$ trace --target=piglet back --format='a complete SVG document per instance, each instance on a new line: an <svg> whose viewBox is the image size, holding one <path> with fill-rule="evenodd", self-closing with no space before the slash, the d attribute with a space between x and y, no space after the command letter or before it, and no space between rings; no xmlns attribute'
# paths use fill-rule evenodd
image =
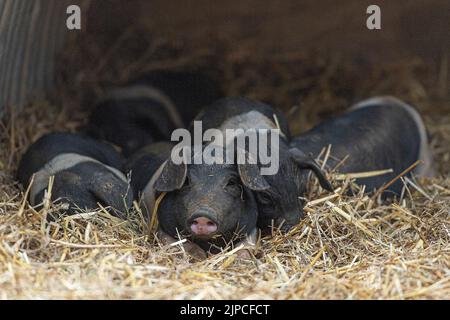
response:
<svg viewBox="0 0 450 320"><path fill-rule="evenodd" d="M402 101L392 97L375 97L356 104L346 112L323 122L307 132L293 139L292 145L314 156L318 156L322 149L331 145L331 156L327 162L328 168L332 169L347 157L345 161L340 164L338 171L345 173L354 173L388 169L392 169L392 173L374 177L358 179L357 183L366 185L366 190L370 191L383 185L391 180L418 160L425 162L418 166L413 172L420 175L432 175L432 159L428 144L427 134L424 123L417 111L411 106ZM403 186L400 179L387 190L399 194Z"/></svg>
<svg viewBox="0 0 450 320"><path fill-rule="evenodd" d="M153 176L165 161L169 159L173 145L167 142L160 142L158 143L151 144L141 149L134 154L126 161L125 168L125 172L130 173L131 175L131 184L136 193L142 192Z"/></svg>
<svg viewBox="0 0 450 320"><path fill-rule="evenodd" d="M124 161L121 155L110 145L79 134L65 133L51 133L43 136L30 146L22 157L17 172L17 178L22 185L27 185L32 175L43 167L44 165L57 156L63 154L75 154L91 158L111 167L121 170Z"/></svg>
<svg viewBox="0 0 450 320"><path fill-rule="evenodd" d="M177 108L185 124L188 125L194 118L197 113L204 107L223 97L224 93L219 83L215 78L203 71L199 70L154 70L154 71L141 75L130 84L139 85L145 85L154 87L160 90L169 97Z"/></svg>

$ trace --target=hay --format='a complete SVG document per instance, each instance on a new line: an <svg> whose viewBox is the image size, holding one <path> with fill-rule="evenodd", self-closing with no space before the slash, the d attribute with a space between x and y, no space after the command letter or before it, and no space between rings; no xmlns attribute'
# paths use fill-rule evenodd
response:
<svg viewBox="0 0 450 320"><path fill-rule="evenodd" d="M60 81L61 86L55 96L62 105L56 106L45 101L38 101L29 106L19 115L10 112L1 125L0 154L0 298L67 299L110 298L137 299L306 299L448 299L450 295L450 185L449 171L450 151L450 116L449 93L436 92L432 76L423 71L427 67L416 59L393 65L367 65L365 75L358 75L351 61L331 59L325 55L298 53L265 56L241 49L219 51L211 44L207 53L191 51L189 56L175 45L161 41L150 44L141 57L132 61L109 59L109 68L92 68L89 63L77 65L77 59L83 56L83 46L74 47L62 60L68 67L62 70L63 75L77 69L75 82ZM113 81L122 69L121 80L136 71L160 66L196 63L214 73L227 85L227 94L242 94L267 101L281 107L288 114L294 132L305 130L319 120L344 108L356 99L380 93L390 93L418 104L425 116L431 135L431 143L439 176L433 179L406 180L403 198L391 203L383 203L377 198L364 195L362 190L352 198L345 194L349 187L358 189L351 180L356 176L330 173L333 184L340 187L332 194L323 191L314 180L310 182L304 220L288 234L273 233L273 237L259 239L255 258L243 262L236 257L236 249L223 252L204 261L195 261L185 254L180 242L166 247L148 232L137 206L127 222L111 217L104 209L62 219L58 222L46 223L45 217L56 209L50 202L39 212L24 201L24 189L20 192L13 175L20 157L26 147L44 133L54 130L74 130L85 122L86 110L77 106L85 105L101 92L104 84ZM234 48L223 40L216 47ZM87 41L90 53L98 51L91 42ZM132 32L127 32L119 41L125 42ZM321 159L331 156L328 149ZM118 45L110 50L120 50Z"/></svg>

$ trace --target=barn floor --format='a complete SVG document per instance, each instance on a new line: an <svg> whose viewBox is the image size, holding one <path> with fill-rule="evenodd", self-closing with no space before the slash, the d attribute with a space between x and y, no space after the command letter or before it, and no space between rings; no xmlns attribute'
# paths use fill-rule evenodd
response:
<svg viewBox="0 0 450 320"><path fill-rule="evenodd" d="M107 41L93 41L92 37L74 38L60 58L58 84L51 101L41 100L31 103L20 115L10 112L0 125L0 298L99 299L103 298L136 299L440 299L450 299L450 83L447 73L449 57L441 57L433 67L419 57L413 56L397 61L382 62L316 52L312 50L294 50L283 53L258 52L252 40L242 39L238 46L227 38L209 39L207 45L189 44L155 38L139 42L138 58L134 49L138 39L134 29L125 31L106 52L103 46ZM223 82L229 95L244 95L269 102L285 111L295 134L307 129L322 119L344 109L356 100L379 94L392 94L415 104L424 115L431 137L431 144L436 163L437 178L421 179L408 184L403 199L393 203L382 203L367 196L348 197L343 194L352 182L330 175L341 188L335 195L320 191L315 180L311 182L305 220L290 234L261 239L256 257L249 261L239 261L231 250L202 261L192 261L179 246L162 247L146 229L138 218L123 222L100 211L81 217L70 217L56 223L45 224L45 217L54 207L48 203L42 211L36 211L27 204L14 179L14 173L21 155L27 146L44 133L54 130L75 130L84 123L88 107L106 84L125 80L138 71L161 67L194 65L206 70Z"/></svg>

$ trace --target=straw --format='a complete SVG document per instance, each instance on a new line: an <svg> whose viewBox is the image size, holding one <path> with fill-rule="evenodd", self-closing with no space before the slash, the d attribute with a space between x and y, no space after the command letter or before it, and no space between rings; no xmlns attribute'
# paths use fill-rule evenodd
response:
<svg viewBox="0 0 450 320"><path fill-rule="evenodd" d="M127 32L118 40L111 35L112 43L143 45L142 56L131 55L126 45L101 47L106 41L96 41L95 32L71 40L59 63L58 76L60 86L54 94L57 104L39 99L13 117L7 114L0 124L0 260L0 299L190 299L194 298L233 299L448 299L450 295L450 111L450 92L444 70L439 75L439 88L447 86L446 90L437 89L435 70L414 57L395 62L359 63L331 54L301 51L278 53L263 51L246 37L237 41L222 39L178 43L151 37L142 41L142 34L154 34L144 26L137 32ZM147 226L137 205L131 210L126 221L111 216L102 208L59 220L47 221L44 216L56 213L59 206L48 201L45 208L33 208L25 201L30 189L22 190L13 179L21 156L28 146L43 134L52 131L74 131L86 123L87 111L79 106L90 105L109 83L125 80L143 70L194 64L222 81L227 95L243 95L270 103L287 112L294 106L300 106L290 116L290 126L294 135L307 130L324 118L341 111L358 99L379 94L392 94L419 106L428 127L437 176L431 179L399 177L405 181L405 197L385 202L363 193L363 189L355 184L354 179L389 173L387 171L357 172L343 175L337 170L327 174L336 189L333 194L323 190L313 178L308 185L306 194L297 196L306 199L303 221L287 234L277 233L259 240L256 257L244 261L237 256L240 246L209 257L203 261L193 260L183 252L184 239L173 246L160 246L151 240L157 227L156 211L164 196L159 196ZM332 148L324 151L321 159L333 158ZM98 63L106 53L109 67ZM349 196L350 187L355 195Z"/></svg>

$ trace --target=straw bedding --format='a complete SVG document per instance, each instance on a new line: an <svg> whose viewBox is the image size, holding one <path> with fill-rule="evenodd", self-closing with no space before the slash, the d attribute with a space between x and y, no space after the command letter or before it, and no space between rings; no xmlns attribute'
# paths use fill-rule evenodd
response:
<svg viewBox="0 0 450 320"><path fill-rule="evenodd" d="M439 64L443 66L436 74L417 58L394 64L358 64L350 60L312 53L300 53L259 56L249 48L231 49L223 39L203 50L190 50L188 59L180 44L152 41L139 59L127 60L120 43L98 64L100 57L93 43L79 44L62 56L58 84L51 103L45 100L32 103L20 115L10 112L1 122L0 153L0 298L71 298L218 299L448 299L450 295L450 99L445 57ZM202 261L194 261L187 256L179 245L163 247L139 217L139 212L130 212L130 219L126 222L110 216L103 209L81 216L69 217L47 224L45 216L56 207L47 201L42 211L36 211L24 201L24 193L14 181L14 173L21 155L27 146L45 132L56 130L74 130L85 122L88 107L106 83L125 80L138 70L194 64L206 69L225 84L227 95L240 94L263 100L282 108L288 116L294 133L306 130L320 120L342 110L356 100L380 93L392 94L416 104L424 115L429 129L437 173L437 178L405 181L406 188L402 198L390 203L362 194L351 197L344 195L352 183L351 177L338 176L331 171L330 177L339 188L334 195L323 191L315 180L310 181L304 220L291 233L260 239L255 257L247 261L238 260L232 249ZM88 53L91 58L88 62L80 60ZM127 33L120 41L129 41ZM325 150L320 161L327 160Z"/></svg>

